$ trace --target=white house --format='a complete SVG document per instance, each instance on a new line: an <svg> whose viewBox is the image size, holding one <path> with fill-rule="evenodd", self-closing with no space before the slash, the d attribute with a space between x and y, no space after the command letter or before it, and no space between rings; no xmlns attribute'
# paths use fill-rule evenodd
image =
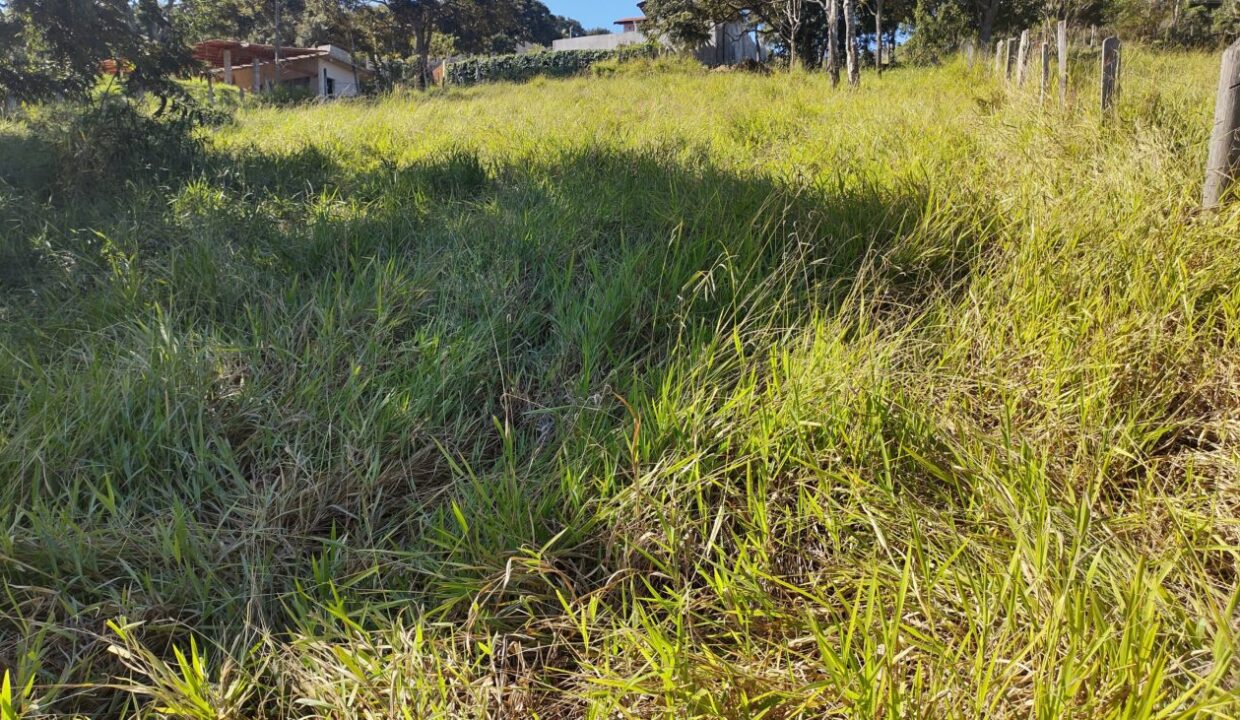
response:
<svg viewBox="0 0 1240 720"><path fill-rule="evenodd" d="M704 63L711 66L736 64L748 60L766 61L768 53L761 45L756 34L739 22L719 23L712 28L707 41L695 51L695 56ZM610 50L629 45L642 44L650 39L643 29L648 19L642 16L618 19L614 24L620 26L621 32L609 34L560 39L553 42L552 49L557 51L572 50ZM638 7L644 9L645 2L639 2Z"/></svg>
<svg viewBox="0 0 1240 720"><path fill-rule="evenodd" d="M371 71L355 62L347 51L332 45L324 45L312 48L282 47L277 52L274 46L231 40L210 40L195 45L194 56L208 65L210 73L219 81L259 93L268 91L274 87L302 88L322 98L350 97L359 94L361 83L370 77Z"/></svg>
<svg viewBox="0 0 1240 720"><path fill-rule="evenodd" d="M769 51L761 44L758 34L739 22L719 23L713 27L709 39L695 51L695 56L702 62L710 66L733 65L747 61L756 61L765 62L769 57Z"/></svg>

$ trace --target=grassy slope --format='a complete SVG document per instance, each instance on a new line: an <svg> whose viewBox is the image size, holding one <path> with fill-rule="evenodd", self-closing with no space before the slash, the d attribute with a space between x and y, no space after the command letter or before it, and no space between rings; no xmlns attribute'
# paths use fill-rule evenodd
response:
<svg viewBox="0 0 1240 720"><path fill-rule="evenodd" d="M1240 538L1240 246L1240 207L1209 218L1194 214L1209 118L1214 59L1130 52L1120 121L1100 130L1084 71L1074 113L1043 112L960 68L894 72L856 92L831 92L822 78L679 75L476 88L423 98L249 113L215 134L193 173L45 201L57 174L22 128L0 125L10 176L42 177L45 185L0 184L0 221L13 271L0 275L0 495L6 532L0 538L0 660L43 712L146 713L161 705L182 716L479 717L1220 717L1237 714ZM130 677L133 691L71 685Z"/></svg>

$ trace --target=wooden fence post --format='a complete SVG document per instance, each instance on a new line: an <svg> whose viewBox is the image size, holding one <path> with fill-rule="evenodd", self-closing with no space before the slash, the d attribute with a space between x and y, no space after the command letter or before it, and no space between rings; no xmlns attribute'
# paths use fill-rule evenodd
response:
<svg viewBox="0 0 1240 720"><path fill-rule="evenodd" d="M1016 74L1018 87L1023 85L1025 81L1026 69L1029 58L1030 43L1028 30L1024 30L1021 34L1019 43Z"/></svg>
<svg viewBox="0 0 1240 720"><path fill-rule="evenodd" d="M1001 40L996 43L996 46L994 56L994 74L997 76L1001 76L1005 53L1005 41Z"/></svg>
<svg viewBox="0 0 1240 720"><path fill-rule="evenodd" d="M1050 46L1049 42L1043 41L1041 47L1041 73L1040 102L1044 105L1048 93L1050 74Z"/></svg>
<svg viewBox="0 0 1240 720"><path fill-rule="evenodd" d="M1059 96L1061 106L1066 106L1068 83L1068 44L1067 25L1066 21L1059 21L1057 28L1057 43L1059 78Z"/></svg>
<svg viewBox="0 0 1240 720"><path fill-rule="evenodd" d="M972 39L965 40L964 50L968 69L972 70L974 66L975 54L975 50L974 43Z"/></svg>
<svg viewBox="0 0 1240 720"><path fill-rule="evenodd" d="M1014 74L1018 50L1017 42L1015 38L1010 38L1006 40L1005 55L1005 76L1007 80L1011 81Z"/></svg>
<svg viewBox="0 0 1240 720"><path fill-rule="evenodd" d="M1223 54L1216 104L1213 132L1211 136L1203 196L1203 204L1208 210L1217 207L1240 169L1240 39L1229 47Z"/></svg>
<svg viewBox="0 0 1240 720"><path fill-rule="evenodd" d="M1102 46L1101 108L1104 116L1110 113L1114 110L1119 92L1121 58L1120 57L1120 40L1115 36L1104 39Z"/></svg>

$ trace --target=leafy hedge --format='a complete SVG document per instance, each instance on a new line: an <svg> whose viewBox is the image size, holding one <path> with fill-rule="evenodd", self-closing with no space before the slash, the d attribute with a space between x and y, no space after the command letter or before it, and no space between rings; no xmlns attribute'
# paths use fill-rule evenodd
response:
<svg viewBox="0 0 1240 720"><path fill-rule="evenodd" d="M652 58L658 56L658 47L652 43L622 47L614 50L585 50L547 51L535 53L472 58L453 62L448 65L448 84L466 85L484 81L524 81L539 76L567 76L579 73L604 60L626 60L640 58Z"/></svg>

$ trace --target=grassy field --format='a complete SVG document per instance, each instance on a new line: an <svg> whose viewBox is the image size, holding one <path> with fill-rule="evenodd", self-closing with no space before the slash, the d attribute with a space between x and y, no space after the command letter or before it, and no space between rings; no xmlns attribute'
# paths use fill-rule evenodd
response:
<svg viewBox="0 0 1240 720"><path fill-rule="evenodd" d="M1107 126L1097 114L1094 60L1082 57L1070 111L1048 108L960 65L867 77L860 91L831 91L825 77L674 72L480 87L298 109L249 109L190 144L115 129L121 145L40 118L0 123L0 661L9 677L3 716L239 718L1225 718L1240 715L1240 204L1208 216L1197 211L1217 68L1214 56L1157 54L1130 49L1119 116Z"/></svg>

